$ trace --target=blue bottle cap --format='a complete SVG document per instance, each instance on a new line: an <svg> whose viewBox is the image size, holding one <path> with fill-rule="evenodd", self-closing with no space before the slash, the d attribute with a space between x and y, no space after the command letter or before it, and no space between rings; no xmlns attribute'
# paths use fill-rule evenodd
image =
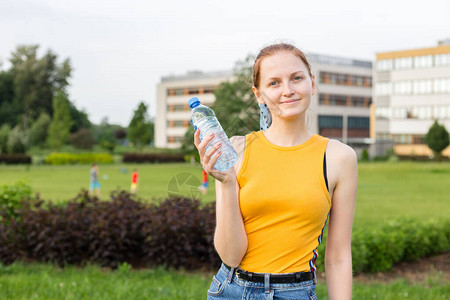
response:
<svg viewBox="0 0 450 300"><path fill-rule="evenodd" d="M199 105L200 105L200 100L196 97L192 97L194 98L191 98L188 102L190 108L194 108Z"/></svg>

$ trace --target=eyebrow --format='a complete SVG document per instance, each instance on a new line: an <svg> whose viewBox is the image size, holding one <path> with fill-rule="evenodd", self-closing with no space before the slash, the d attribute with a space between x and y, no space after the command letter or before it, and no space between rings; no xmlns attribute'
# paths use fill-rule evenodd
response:
<svg viewBox="0 0 450 300"><path fill-rule="evenodd" d="M304 74L302 75L306 74L304 71L298 71L291 73L290 76L302 74ZM272 78L268 78L266 81L266 82L269 81L280 79L279 77L270 77Z"/></svg>

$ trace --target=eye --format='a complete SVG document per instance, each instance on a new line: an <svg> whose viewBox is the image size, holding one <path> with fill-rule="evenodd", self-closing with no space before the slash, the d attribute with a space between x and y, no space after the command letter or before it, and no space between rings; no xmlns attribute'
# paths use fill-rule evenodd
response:
<svg viewBox="0 0 450 300"><path fill-rule="evenodd" d="M296 76L292 79L295 81L298 81L303 79L303 77L301 76Z"/></svg>
<svg viewBox="0 0 450 300"><path fill-rule="evenodd" d="M277 81L273 81L269 83L270 86L274 86L278 84L278 82Z"/></svg>

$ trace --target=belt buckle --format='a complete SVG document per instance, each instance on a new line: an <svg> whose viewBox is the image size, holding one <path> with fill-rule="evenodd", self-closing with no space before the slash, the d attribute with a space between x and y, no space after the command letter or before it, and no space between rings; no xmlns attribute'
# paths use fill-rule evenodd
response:
<svg viewBox="0 0 450 300"><path fill-rule="evenodd" d="M236 269L235 274L236 274L236 278L243 280L242 279L242 277L241 279L239 275L240 273L239 269Z"/></svg>

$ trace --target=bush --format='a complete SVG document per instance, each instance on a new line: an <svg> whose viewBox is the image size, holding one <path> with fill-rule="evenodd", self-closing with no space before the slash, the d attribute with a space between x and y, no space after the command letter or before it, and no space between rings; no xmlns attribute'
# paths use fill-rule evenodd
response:
<svg viewBox="0 0 450 300"><path fill-rule="evenodd" d="M364 148L361 154L361 160L364 161L369 161L369 154L367 149L365 148Z"/></svg>
<svg viewBox="0 0 450 300"><path fill-rule="evenodd" d="M39 117L32 125L29 132L30 141L30 145L33 146L37 146L41 147L44 146L47 139L48 134L48 130L51 122L51 118L48 114L44 112L45 113L41 113Z"/></svg>
<svg viewBox="0 0 450 300"><path fill-rule="evenodd" d="M95 142L94 138L90 130L85 128L81 128L76 132L70 135L69 141L75 148L80 149L90 150L92 149Z"/></svg>
<svg viewBox="0 0 450 300"><path fill-rule="evenodd" d="M157 204L145 204L126 192L115 192L111 194L112 201L99 201L96 197L91 199L85 191L62 207L50 204L44 209L41 201L32 206L29 201L23 203L24 208L21 212L22 223L9 226L4 222L0 222L0 258L4 264L9 263L18 258L23 258L56 263L60 265L70 264L99 263L104 266L115 268L125 262L141 266L165 265L178 268L182 267L197 268L205 266L219 267L220 261L213 247L212 239L215 223L214 205L200 206L199 200L183 199L168 199ZM20 254L11 256L11 249Z"/></svg>
<svg viewBox="0 0 450 300"><path fill-rule="evenodd" d="M83 153L79 154L63 153L52 153L46 157L45 162L47 164L55 165L74 164L90 164L94 163L105 164L113 163L113 159L112 155L104 153Z"/></svg>
<svg viewBox="0 0 450 300"><path fill-rule="evenodd" d="M24 154L0 154L0 165L1 163L10 164L31 164L32 160L31 156Z"/></svg>
<svg viewBox="0 0 450 300"><path fill-rule="evenodd" d="M28 133L19 126L15 126L9 133L8 138L7 144L8 142L8 147L9 153L19 153L24 154L27 150L29 145L28 144L29 137Z"/></svg>
<svg viewBox="0 0 450 300"><path fill-rule="evenodd" d="M180 162L185 162L184 155L182 154L156 153L125 153L123 156L123 162L128 163L151 163Z"/></svg>
<svg viewBox="0 0 450 300"><path fill-rule="evenodd" d="M214 269L220 265L220 259L213 246L213 238L215 226L215 206L213 202L202 206L199 201L185 198L169 199L151 204L146 204L127 192L112 192L110 201L100 201L96 198L90 198L85 190L74 200L59 206L48 204L44 207L39 199L22 201L20 208L8 214L8 208L4 206L0 207L0 213L3 217L0 221L0 261L7 264L17 259L30 259L57 263L57 265L95 263L115 268L126 263L139 267L162 265L169 267L195 269ZM411 219L401 218L378 228L360 229L355 230L352 235L352 248L354 273L387 271L396 263L412 260L450 251L450 220L421 222ZM324 253L325 247L321 246L316 266L320 270L324 270Z"/></svg>
<svg viewBox="0 0 450 300"><path fill-rule="evenodd" d="M23 200L31 198L32 191L31 187L23 182L19 181L13 185L4 185L0 186L0 212L2 212L2 215L0 215L0 220L6 219L8 224L12 219L20 220L20 213L23 206Z"/></svg>
<svg viewBox="0 0 450 300"><path fill-rule="evenodd" d="M1 128L0 126L0 153L4 154L8 153L8 137L11 130L10 126L8 124L4 124Z"/></svg>

